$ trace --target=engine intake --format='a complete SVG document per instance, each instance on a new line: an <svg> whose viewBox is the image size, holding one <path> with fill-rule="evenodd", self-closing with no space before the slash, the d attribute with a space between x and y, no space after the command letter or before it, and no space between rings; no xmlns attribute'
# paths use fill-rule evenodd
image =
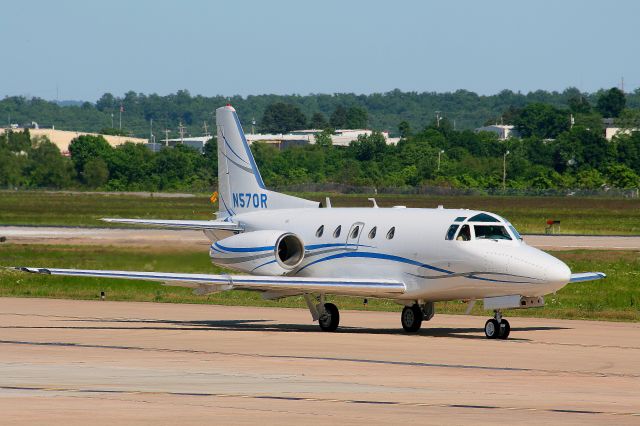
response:
<svg viewBox="0 0 640 426"><path fill-rule="evenodd" d="M267 275L283 275L299 266L303 260L305 253L304 244L300 237L290 232L274 230L261 230L234 235L215 242L211 245L210 254L213 263L222 266L245 272Z"/></svg>
<svg viewBox="0 0 640 426"><path fill-rule="evenodd" d="M292 269L298 266L302 261L304 257L304 246L299 237L291 233L281 235L281 236L276 244L276 257L278 262L285 268Z"/></svg>

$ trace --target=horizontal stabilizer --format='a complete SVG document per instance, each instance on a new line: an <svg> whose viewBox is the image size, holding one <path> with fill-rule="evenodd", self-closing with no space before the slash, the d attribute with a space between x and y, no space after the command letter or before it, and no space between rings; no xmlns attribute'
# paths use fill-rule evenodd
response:
<svg viewBox="0 0 640 426"><path fill-rule="evenodd" d="M140 280L164 282L166 285L186 287L195 289L202 294L206 294L208 290L213 291L236 289L246 289L266 291L281 291L305 293L326 293L338 295L346 295L380 297L404 293L406 289L404 283L395 280L373 279L325 278L278 276L226 275L125 271L65 269L24 267L17 267L19 271L52 275L93 277Z"/></svg>
<svg viewBox="0 0 640 426"><path fill-rule="evenodd" d="M168 227L172 228L189 229L195 229L204 230L208 229L236 231L243 230L238 225L232 222L208 220L175 220L153 219L129 219L103 218L102 221L110 223L133 224L152 226Z"/></svg>
<svg viewBox="0 0 640 426"><path fill-rule="evenodd" d="M589 272L585 273L579 273L571 274L570 282L581 282L597 280L606 278L606 274L605 274L601 272Z"/></svg>

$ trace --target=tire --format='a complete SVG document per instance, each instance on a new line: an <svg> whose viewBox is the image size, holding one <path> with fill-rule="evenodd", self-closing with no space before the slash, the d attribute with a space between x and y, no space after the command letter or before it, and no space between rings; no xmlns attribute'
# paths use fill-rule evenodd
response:
<svg viewBox="0 0 640 426"><path fill-rule="evenodd" d="M403 328L406 332L417 332L421 327L423 319L423 315L422 311L418 305L412 305L414 306L404 308L401 314L401 321Z"/></svg>
<svg viewBox="0 0 640 426"><path fill-rule="evenodd" d="M489 319L485 324L485 329L484 327L485 334L488 339L494 339L498 338L500 328L498 323L497 320L493 319Z"/></svg>
<svg viewBox="0 0 640 426"><path fill-rule="evenodd" d="M500 324L498 339L507 339L510 333L510 325L508 321L504 319L503 318Z"/></svg>
<svg viewBox="0 0 640 426"><path fill-rule="evenodd" d="M340 319L339 311L335 304L329 303L324 303L325 314L321 315L318 321L320 328L324 331L335 331L338 327Z"/></svg>

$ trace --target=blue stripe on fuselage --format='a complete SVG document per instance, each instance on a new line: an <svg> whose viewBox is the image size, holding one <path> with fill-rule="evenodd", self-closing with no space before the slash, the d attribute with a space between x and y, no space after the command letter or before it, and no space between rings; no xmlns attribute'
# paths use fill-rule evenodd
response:
<svg viewBox="0 0 640 426"><path fill-rule="evenodd" d="M356 251L354 252L348 252L332 255L312 262L299 269L298 272L312 265L322 262L340 258L349 257L370 258L387 260L409 264L447 274L453 274L453 272L409 259L399 256L377 253Z"/></svg>

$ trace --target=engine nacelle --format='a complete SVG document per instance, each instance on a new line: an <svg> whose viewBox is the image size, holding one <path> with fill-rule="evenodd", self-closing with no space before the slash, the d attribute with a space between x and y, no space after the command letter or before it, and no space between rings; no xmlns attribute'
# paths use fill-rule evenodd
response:
<svg viewBox="0 0 640 426"><path fill-rule="evenodd" d="M302 261L304 257L304 242L296 235L289 232L274 230L264 230L242 233L225 238L212 244L210 250L210 256L214 264L241 271L263 275L282 275L296 268Z"/></svg>

